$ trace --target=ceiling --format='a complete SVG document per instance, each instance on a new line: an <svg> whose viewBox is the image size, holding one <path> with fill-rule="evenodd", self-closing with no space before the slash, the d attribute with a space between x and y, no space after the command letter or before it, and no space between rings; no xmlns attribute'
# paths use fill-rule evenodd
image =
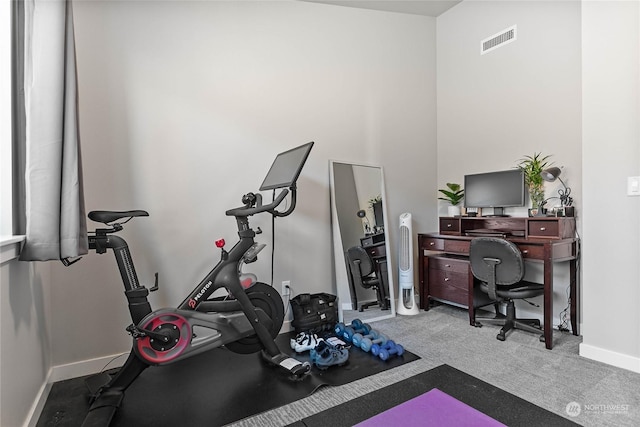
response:
<svg viewBox="0 0 640 427"><path fill-rule="evenodd" d="M302 0L304 1L334 5L391 12L403 13L427 16L436 17L443 13L463 0L343 0L339 1L329 0Z"/></svg>

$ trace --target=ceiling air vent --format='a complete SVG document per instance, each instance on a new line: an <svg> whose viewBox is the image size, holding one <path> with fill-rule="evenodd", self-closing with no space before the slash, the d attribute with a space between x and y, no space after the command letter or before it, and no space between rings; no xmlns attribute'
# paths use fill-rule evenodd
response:
<svg viewBox="0 0 640 427"><path fill-rule="evenodd" d="M508 28L481 41L481 55L485 54L489 52L512 42L516 40L517 36L517 26L515 25Z"/></svg>

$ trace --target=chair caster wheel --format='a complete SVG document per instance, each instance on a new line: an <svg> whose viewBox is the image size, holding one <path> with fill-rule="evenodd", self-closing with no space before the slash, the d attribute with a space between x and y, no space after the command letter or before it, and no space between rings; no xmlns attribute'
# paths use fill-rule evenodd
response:
<svg viewBox="0 0 640 427"><path fill-rule="evenodd" d="M544 335L540 335L539 337L539 341L544 343L545 342L545 338Z"/></svg>
<svg viewBox="0 0 640 427"><path fill-rule="evenodd" d="M505 341L506 338L504 334L498 334L496 337L497 339L501 341Z"/></svg>

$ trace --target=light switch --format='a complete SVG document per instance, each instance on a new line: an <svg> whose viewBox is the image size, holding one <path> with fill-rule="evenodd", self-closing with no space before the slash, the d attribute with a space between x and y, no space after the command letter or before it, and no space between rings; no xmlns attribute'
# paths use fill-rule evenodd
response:
<svg viewBox="0 0 640 427"><path fill-rule="evenodd" d="M640 176L634 176L632 177L628 177L628 184L627 195L630 196L640 196Z"/></svg>

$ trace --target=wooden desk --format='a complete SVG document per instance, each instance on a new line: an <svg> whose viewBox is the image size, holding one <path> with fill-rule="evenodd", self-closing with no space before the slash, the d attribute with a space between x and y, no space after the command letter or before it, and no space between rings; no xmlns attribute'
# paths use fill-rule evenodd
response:
<svg viewBox="0 0 640 427"><path fill-rule="evenodd" d="M473 230L495 230L495 232L512 232L521 236L509 234L505 237L518 246L526 261L543 262L544 290L544 334L546 349L552 349L553 285L553 267L556 262L569 261L570 299L570 313L572 334L578 335L577 247L578 243L575 237L575 219L550 217L532 218L509 217L505 218L470 217L441 217L440 222L440 229L438 233L418 234L419 248L419 269L420 307L428 311L430 298L468 308L470 324L475 325L475 308L485 304L477 302L478 294L468 260L469 246L472 239Z"/></svg>

